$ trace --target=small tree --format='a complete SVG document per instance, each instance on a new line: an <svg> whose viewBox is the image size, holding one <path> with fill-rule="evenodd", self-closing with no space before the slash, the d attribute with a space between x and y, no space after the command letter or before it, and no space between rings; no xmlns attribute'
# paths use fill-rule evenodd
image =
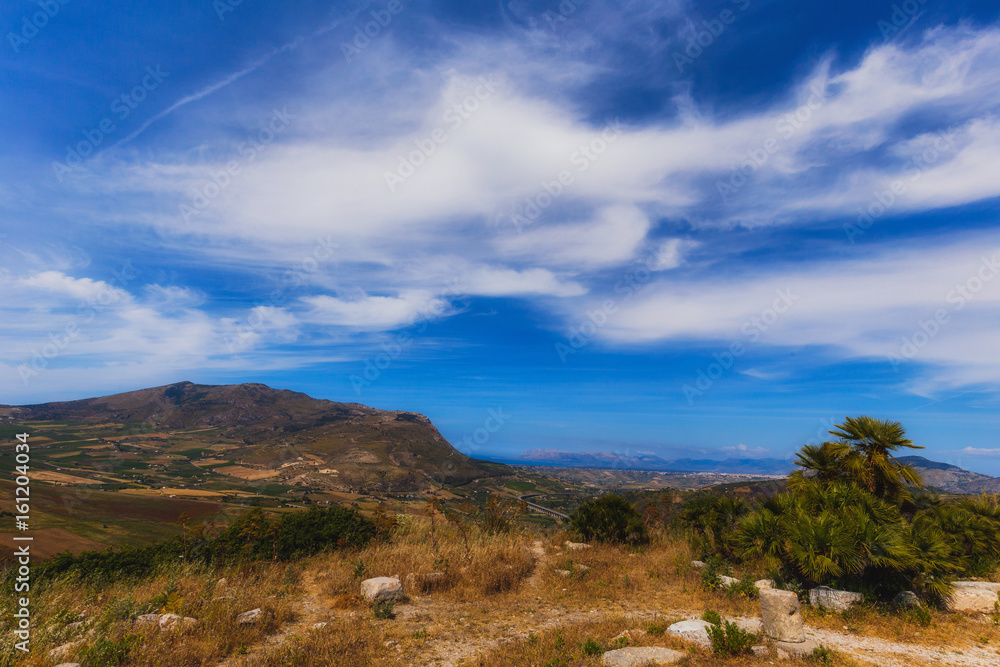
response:
<svg viewBox="0 0 1000 667"><path fill-rule="evenodd" d="M580 535L584 541L595 541L616 544L626 544L630 545L645 544L649 542L649 534L642 516L627 500L615 494L607 494L598 498L586 500L571 518L571 525L574 531Z"/></svg>

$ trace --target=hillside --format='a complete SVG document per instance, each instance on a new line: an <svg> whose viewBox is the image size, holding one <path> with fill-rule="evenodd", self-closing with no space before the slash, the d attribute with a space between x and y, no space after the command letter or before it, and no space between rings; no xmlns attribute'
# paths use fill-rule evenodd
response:
<svg viewBox="0 0 1000 667"><path fill-rule="evenodd" d="M227 491L259 493L262 486L337 491L352 493L420 490L433 483L454 485L500 473L506 466L474 460L453 448L424 415L409 412L379 410L355 403L339 403L260 384L204 385L183 382L171 385L82 400L15 406L0 406L0 416L8 425L3 430L22 428L32 434L35 469L41 479L65 484L118 483L138 488L196 487L225 496Z"/></svg>
<svg viewBox="0 0 1000 667"><path fill-rule="evenodd" d="M985 493L1000 493L1000 478L993 477L969 471L954 465L929 460L920 456L907 456L898 458L900 462L911 465L922 477L926 486L934 487L952 493L968 494Z"/></svg>

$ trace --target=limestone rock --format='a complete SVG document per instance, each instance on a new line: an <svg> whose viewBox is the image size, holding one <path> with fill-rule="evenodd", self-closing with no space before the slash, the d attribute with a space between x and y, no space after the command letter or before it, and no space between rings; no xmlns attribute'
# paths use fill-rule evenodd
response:
<svg viewBox="0 0 1000 667"><path fill-rule="evenodd" d="M759 635L762 633L762 623L760 618L736 618L731 621L741 629L754 634Z"/></svg>
<svg viewBox="0 0 1000 667"><path fill-rule="evenodd" d="M691 562L691 567L695 569L702 569L708 566L703 562L699 560L695 560Z"/></svg>
<svg viewBox="0 0 1000 667"><path fill-rule="evenodd" d="M584 543L575 543L567 540L565 543L567 550L582 550L591 548L591 545Z"/></svg>
<svg viewBox="0 0 1000 667"><path fill-rule="evenodd" d="M556 573L559 574L564 577L570 577L573 573L569 570L556 569Z"/></svg>
<svg viewBox="0 0 1000 667"><path fill-rule="evenodd" d="M723 575L719 575L719 579L723 587L728 588L740 582L740 579Z"/></svg>
<svg viewBox="0 0 1000 667"><path fill-rule="evenodd" d="M815 640L805 640L801 642L794 642L774 641L773 645L779 658L784 659L795 657L809 656L813 653L814 649L820 646Z"/></svg>
<svg viewBox="0 0 1000 667"><path fill-rule="evenodd" d="M149 625L158 624L160 616L160 614L157 614L144 614L137 617L135 621L136 625Z"/></svg>
<svg viewBox="0 0 1000 667"><path fill-rule="evenodd" d="M160 627L164 629L169 628L175 625L183 618L177 614L171 613L165 613L159 617L157 622Z"/></svg>
<svg viewBox="0 0 1000 667"><path fill-rule="evenodd" d="M319 630L324 628L329 624L326 622L318 622L314 624L313 623L312 628L314 630Z"/></svg>
<svg viewBox="0 0 1000 667"><path fill-rule="evenodd" d="M952 593L946 600L947 611L974 613L994 613L997 604L1000 599L997 592L1000 588L1000 584L985 582L958 581L953 584L954 588Z"/></svg>
<svg viewBox="0 0 1000 667"><path fill-rule="evenodd" d="M683 652L661 647L628 647L605 652L602 657L602 665L609 667L645 667L650 664L659 665L675 664L685 656Z"/></svg>
<svg viewBox="0 0 1000 667"><path fill-rule="evenodd" d="M263 610L260 607L252 610L242 613L237 616L237 624L254 624L259 622L263 618L264 614Z"/></svg>
<svg viewBox="0 0 1000 667"><path fill-rule="evenodd" d="M1000 593L1000 583L980 581L957 581L953 583L955 587L966 588L977 588L991 591L995 593Z"/></svg>
<svg viewBox="0 0 1000 667"><path fill-rule="evenodd" d="M366 599L373 602L378 601L396 601L403 597L403 588L398 578L390 577L377 577L365 580L361 584L361 592Z"/></svg>
<svg viewBox="0 0 1000 667"><path fill-rule="evenodd" d="M197 624L197 620L189 617L182 617L176 614L170 613L161 615L158 620L158 624L161 629L167 629L182 628Z"/></svg>
<svg viewBox="0 0 1000 667"><path fill-rule="evenodd" d="M810 590L809 597L810 606L841 612L846 610L855 604L860 604L863 600L863 595L860 593L833 589L825 586L821 586Z"/></svg>
<svg viewBox="0 0 1000 667"><path fill-rule="evenodd" d="M762 616L763 633L775 640L785 642L800 643L805 641L805 636L799 601L794 592L775 589L760 590L760 600Z"/></svg>
<svg viewBox="0 0 1000 667"><path fill-rule="evenodd" d="M756 645L751 647L752 653L756 656L764 656L769 654L769 647L762 645Z"/></svg>
<svg viewBox="0 0 1000 667"><path fill-rule="evenodd" d="M82 640L78 640L61 645L49 651L48 656L54 659L58 659L66 655L82 643Z"/></svg>
<svg viewBox="0 0 1000 667"><path fill-rule="evenodd" d="M706 629L712 625L704 620L687 620L675 623L668 627L667 633L685 640L694 642L703 646L710 646L710 641Z"/></svg>
<svg viewBox="0 0 1000 667"><path fill-rule="evenodd" d="M769 589L773 589L775 586L775 581L771 579L762 579L754 582L755 587L759 590Z"/></svg>
<svg viewBox="0 0 1000 667"><path fill-rule="evenodd" d="M895 596L893 601L897 606L904 607L920 607L921 603L917 595L911 591L902 591Z"/></svg>

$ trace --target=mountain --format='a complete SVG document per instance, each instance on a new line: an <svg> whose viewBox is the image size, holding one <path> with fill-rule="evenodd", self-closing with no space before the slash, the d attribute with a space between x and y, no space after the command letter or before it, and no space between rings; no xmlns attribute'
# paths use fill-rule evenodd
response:
<svg viewBox="0 0 1000 667"><path fill-rule="evenodd" d="M723 460L693 459L688 458L667 460L647 452L633 452L621 453L601 451L572 452L550 449L534 449L523 452L517 461L508 460L504 462L545 466L674 472L704 472L770 475L786 475L796 467L788 460L772 458L728 458ZM953 465L934 461L918 456L908 456L897 459L911 465L922 475L925 485L949 492L962 494L989 493L1000 493L1000 479L969 471Z"/></svg>
<svg viewBox="0 0 1000 667"><path fill-rule="evenodd" d="M60 476L92 478L94 483L139 481L149 487L177 486L178 480L209 488L218 487L237 488L249 482L294 485L330 490L380 492L426 488L430 483L461 484L477 478L500 474L507 466L475 460L454 449L424 415L403 411L378 410L356 403L339 403L260 384L212 385L180 383L84 400L16 406L0 406L0 419L11 424L33 425L33 459L51 481L61 481Z"/></svg>
<svg viewBox="0 0 1000 667"><path fill-rule="evenodd" d="M900 462L911 465L922 477L925 485L935 487L948 492L961 494L994 493L1000 492L1000 478L993 477L969 471L954 465L929 460L920 456L908 456L897 458Z"/></svg>
<svg viewBox="0 0 1000 667"><path fill-rule="evenodd" d="M646 470L652 470L668 472L696 472L745 473L775 475L787 475L793 467L790 462L782 459L767 458L755 459L749 458L717 460L681 459L667 460L647 452L631 452L623 453L596 451L572 452L549 449L536 449L523 452L520 458L520 463L588 468Z"/></svg>

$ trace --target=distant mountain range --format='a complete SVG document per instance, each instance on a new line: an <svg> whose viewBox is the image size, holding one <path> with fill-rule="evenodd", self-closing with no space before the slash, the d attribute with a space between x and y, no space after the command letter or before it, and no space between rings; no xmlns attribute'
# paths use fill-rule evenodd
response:
<svg viewBox="0 0 1000 667"><path fill-rule="evenodd" d="M572 452L550 449L535 449L524 451L517 462L531 465L630 470L645 470L669 472L704 472L773 475L786 475L796 468L791 460L772 458L729 458L722 460L696 459L687 458L667 460L650 453L622 453L598 451ZM920 456L899 457L901 462L911 465L923 478L925 485L952 493L1000 493L1000 479L966 470L950 464L933 461Z"/></svg>
<svg viewBox="0 0 1000 667"><path fill-rule="evenodd" d="M669 472L698 472L743 473L774 475L787 475L794 467L790 460L772 458L728 458L723 460L695 459L690 458L667 460L650 453L623 453L597 451L571 452L549 449L535 449L523 452L519 459L521 463L590 468L651 470Z"/></svg>

